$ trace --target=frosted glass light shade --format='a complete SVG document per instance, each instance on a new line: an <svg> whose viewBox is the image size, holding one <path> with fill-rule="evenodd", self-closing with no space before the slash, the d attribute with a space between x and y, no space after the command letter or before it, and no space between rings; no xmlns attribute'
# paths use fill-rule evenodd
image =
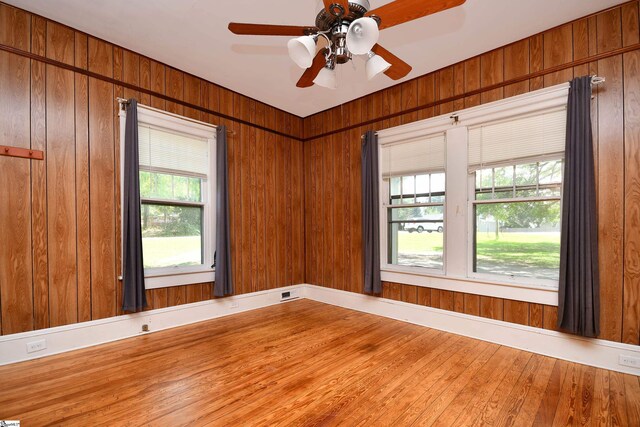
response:
<svg viewBox="0 0 640 427"><path fill-rule="evenodd" d="M373 18L363 17L352 22L348 30L346 38L347 47L352 54L361 55L367 54L377 42L379 37L379 31L377 22Z"/></svg>
<svg viewBox="0 0 640 427"><path fill-rule="evenodd" d="M380 56L372 53L370 57L367 61L365 66L367 77L370 80L379 74L387 70L392 66L385 59Z"/></svg>
<svg viewBox="0 0 640 427"><path fill-rule="evenodd" d="M304 69L309 68L312 64L316 48L316 44L314 38L310 36L303 36L289 40L287 45L290 58L293 60L295 64Z"/></svg>
<svg viewBox="0 0 640 427"><path fill-rule="evenodd" d="M319 86L331 89L337 89L337 80L336 73L335 69L327 68L329 67L324 67L319 73L313 82Z"/></svg>

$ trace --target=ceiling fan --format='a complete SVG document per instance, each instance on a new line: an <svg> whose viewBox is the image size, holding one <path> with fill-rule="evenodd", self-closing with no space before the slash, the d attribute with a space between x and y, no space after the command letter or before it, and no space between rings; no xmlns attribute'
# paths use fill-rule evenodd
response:
<svg viewBox="0 0 640 427"><path fill-rule="evenodd" d="M411 66L378 44L379 31L384 29L462 5L467 0L396 0L371 11L369 0L323 0L324 8L317 14L315 26L297 26L239 23L230 23L228 29L236 35L298 36L288 42L289 55L296 64L306 70L296 85L302 88L317 85L333 89L337 88L335 65L347 63L355 55L367 55L366 73L369 80L382 72L392 79L397 80L406 76L412 70ZM321 47L316 53L319 38L326 40L326 47Z"/></svg>

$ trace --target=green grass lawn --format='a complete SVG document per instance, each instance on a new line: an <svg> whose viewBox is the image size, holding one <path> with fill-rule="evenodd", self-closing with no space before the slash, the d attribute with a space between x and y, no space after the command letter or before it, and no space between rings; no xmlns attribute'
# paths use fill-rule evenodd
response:
<svg viewBox="0 0 640 427"><path fill-rule="evenodd" d="M499 274L532 275L534 276L553 279L557 278L559 265L560 237L558 233L500 233L498 240L494 233L477 233L477 271ZM416 233L400 232L398 244L399 250L399 258L415 259L418 254L433 258L435 254L441 254L443 246L443 233Z"/></svg>
<svg viewBox="0 0 640 427"><path fill-rule="evenodd" d="M201 264L201 240L200 236L188 236L184 237L143 237L143 254L145 268L155 268L171 266L188 266Z"/></svg>

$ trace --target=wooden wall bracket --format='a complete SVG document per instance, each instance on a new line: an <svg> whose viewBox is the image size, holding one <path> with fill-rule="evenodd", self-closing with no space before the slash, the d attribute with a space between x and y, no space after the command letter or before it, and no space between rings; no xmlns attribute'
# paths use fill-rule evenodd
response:
<svg viewBox="0 0 640 427"><path fill-rule="evenodd" d="M25 158L35 160L44 160L44 152L39 150L35 150L16 147L6 146L0 145L0 155L14 157Z"/></svg>

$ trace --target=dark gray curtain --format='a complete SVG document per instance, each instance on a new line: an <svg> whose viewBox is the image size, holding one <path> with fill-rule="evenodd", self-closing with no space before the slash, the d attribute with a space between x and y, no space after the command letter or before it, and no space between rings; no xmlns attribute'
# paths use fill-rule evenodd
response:
<svg viewBox="0 0 640 427"><path fill-rule="evenodd" d="M145 290L142 243L140 189L139 172L138 127L137 102L134 98L126 104L126 124L125 129L123 201L122 211L123 223L123 311L135 312L141 310L147 306Z"/></svg>
<svg viewBox="0 0 640 427"><path fill-rule="evenodd" d="M217 127L217 139L216 144L217 148L216 159L217 164L216 221L216 243L214 296L219 297L233 294L232 265L230 243L230 221L228 195L228 176L227 141L227 134L225 125Z"/></svg>
<svg viewBox="0 0 640 427"><path fill-rule="evenodd" d="M560 255L559 299L558 314L558 327L564 331L588 337L596 337L599 333L599 280L598 257L598 235L591 116L591 77L581 77L573 80L570 85L567 116L567 126L562 216L562 231Z"/></svg>
<svg viewBox="0 0 640 427"><path fill-rule="evenodd" d="M363 249L364 292L371 294L380 294L382 290L380 275L380 249L379 226L379 189L378 138L375 132L369 131L365 135L362 147L361 159L362 167L362 227Z"/></svg>

